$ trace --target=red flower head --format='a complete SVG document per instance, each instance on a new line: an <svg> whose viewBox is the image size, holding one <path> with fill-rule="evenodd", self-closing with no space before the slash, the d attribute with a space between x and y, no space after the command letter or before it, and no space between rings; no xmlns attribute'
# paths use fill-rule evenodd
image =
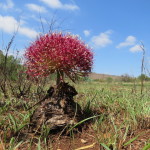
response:
<svg viewBox="0 0 150 150"><path fill-rule="evenodd" d="M46 76L57 71L63 72L68 76L73 79L73 77L79 74L83 75L83 73L87 73L91 72L91 68L93 63L93 53L92 53L90 48L85 45L77 36L69 35L71 34L54 33L50 33L45 35L41 36L27 48L25 53L26 63L28 69L27 73L32 76L42 76L40 77Z"/></svg>

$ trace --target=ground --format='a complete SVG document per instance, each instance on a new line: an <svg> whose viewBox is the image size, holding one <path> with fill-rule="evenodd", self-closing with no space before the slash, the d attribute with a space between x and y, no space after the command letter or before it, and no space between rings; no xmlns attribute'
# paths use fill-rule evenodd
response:
<svg viewBox="0 0 150 150"><path fill-rule="evenodd" d="M149 113L150 115L149 106L150 102L149 98L149 94L150 84L148 83L144 85L144 90L141 96L140 89L140 84L130 83L106 83L94 82L88 81L75 84L75 89L77 90L78 94L74 99L81 107L83 111L83 118L88 119L82 122L82 129L73 131L74 133L70 132L64 133L58 132L54 134L47 128L43 128L41 134L36 134L33 132L28 132L30 117L35 109L40 106L36 105L38 106L29 110L26 109L38 102L29 98L22 98L18 99L12 98L6 100L2 98L0 105L0 150L103 150L107 149L114 150L148 150L149 148L146 149L146 145L149 145L150 141L150 122Z"/></svg>

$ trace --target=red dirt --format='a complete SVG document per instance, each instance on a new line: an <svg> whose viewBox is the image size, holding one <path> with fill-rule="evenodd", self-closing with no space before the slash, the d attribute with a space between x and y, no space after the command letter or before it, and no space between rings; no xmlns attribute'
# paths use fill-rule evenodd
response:
<svg viewBox="0 0 150 150"><path fill-rule="evenodd" d="M48 145L47 149L45 146L44 150L105 150L98 142L96 134L93 129L89 127L89 128L86 129L81 133L74 134L74 138L69 136L62 135L60 136L59 134L55 135L50 135L48 141ZM146 129L148 130L141 130L135 131L132 135L128 135L127 139L124 143L128 142L131 139L137 136L138 134L143 133L144 133L143 135L139 136L136 140L129 144L129 146L123 147L117 150L141 150L145 145L150 138L150 129ZM27 150L29 145L29 143L25 142L20 146L18 150ZM32 145L32 150L36 150L38 141L37 139L34 139L34 141ZM44 148L44 144L40 144L43 146ZM113 150L112 148L109 149ZM2 150L1 148L0 150Z"/></svg>
<svg viewBox="0 0 150 150"><path fill-rule="evenodd" d="M80 150L81 146L83 150L105 150L99 143L98 145L98 140L96 138L96 134L92 129L88 129L88 130L83 131L83 133L76 136L76 134L74 140L73 138L65 137L62 136L59 140L55 139L55 142L51 145L53 145L53 150ZM141 133L146 132L130 144L128 145L130 146L123 147L119 150L140 150L144 147L146 143L150 138L150 129L148 130L143 130L135 131L133 135L132 136L128 136L126 141L125 143L136 136ZM88 146L89 146L89 148L85 147Z"/></svg>
<svg viewBox="0 0 150 150"><path fill-rule="evenodd" d="M132 139L138 135L143 134L137 138L137 139L130 144L129 145L129 146L123 148L123 150L142 150L142 149L145 145L148 141L149 139L150 141L150 129L146 129L148 130L138 130L133 133L133 135L129 136L128 137L126 141L126 142L130 140L131 139Z"/></svg>
<svg viewBox="0 0 150 150"><path fill-rule="evenodd" d="M93 130L89 128L89 129L86 130L81 133L77 134L79 135L74 135L74 139L73 137L71 138L72 137L62 136L57 142L57 138L53 144L53 149L56 150L60 149L61 150L74 150L78 149L82 147L82 149L91 150L99 150L99 144L97 143L96 136Z"/></svg>

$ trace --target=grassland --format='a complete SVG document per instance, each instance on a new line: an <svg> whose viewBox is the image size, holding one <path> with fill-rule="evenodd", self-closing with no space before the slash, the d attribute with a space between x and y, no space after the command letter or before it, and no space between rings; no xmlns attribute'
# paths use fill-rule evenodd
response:
<svg viewBox="0 0 150 150"><path fill-rule="evenodd" d="M122 149L131 150L148 150L150 146L150 83L144 83L144 89L141 95L141 89L140 83L132 83L110 82L112 83L88 81L86 82L80 82L74 85L77 91L78 91L78 95L74 99L79 103L83 110L85 119L81 122L84 126L82 132L74 133L68 136L63 135L59 134L55 135L51 133L50 129L43 128L41 135L36 135L32 133L27 133L27 129L30 121L30 117L32 114L35 108L29 111L25 110L37 101L34 99L27 99L23 98L17 99L12 97L8 99L4 99L2 94L1 97L0 114L0 150L15 150L21 149L28 150L33 149L42 150L59 150L57 149L66 150L81 150L79 149L96 150L100 149L103 150L124 150Z"/></svg>

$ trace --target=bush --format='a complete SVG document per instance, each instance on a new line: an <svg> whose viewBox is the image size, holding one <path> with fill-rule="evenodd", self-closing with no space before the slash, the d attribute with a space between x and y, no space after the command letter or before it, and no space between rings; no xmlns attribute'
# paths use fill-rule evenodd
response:
<svg viewBox="0 0 150 150"><path fill-rule="evenodd" d="M113 82L113 78L109 77L107 77L106 80L107 83L112 83Z"/></svg>
<svg viewBox="0 0 150 150"><path fill-rule="evenodd" d="M18 72L22 67L21 63L20 65L20 60L19 58L15 58L13 55L9 55L7 56L7 60L6 59L6 56L2 53L4 52L0 51L0 70L1 70L0 74L0 78L3 79L5 77L10 80L13 81L17 80L17 76ZM8 61L6 62L4 61L6 61Z"/></svg>
<svg viewBox="0 0 150 150"><path fill-rule="evenodd" d="M139 77L138 75L138 79L141 81L150 81L150 79L147 75L143 74L142 73Z"/></svg>
<svg viewBox="0 0 150 150"><path fill-rule="evenodd" d="M126 82L133 82L134 80L134 78L127 74L125 74L121 76L121 81Z"/></svg>

